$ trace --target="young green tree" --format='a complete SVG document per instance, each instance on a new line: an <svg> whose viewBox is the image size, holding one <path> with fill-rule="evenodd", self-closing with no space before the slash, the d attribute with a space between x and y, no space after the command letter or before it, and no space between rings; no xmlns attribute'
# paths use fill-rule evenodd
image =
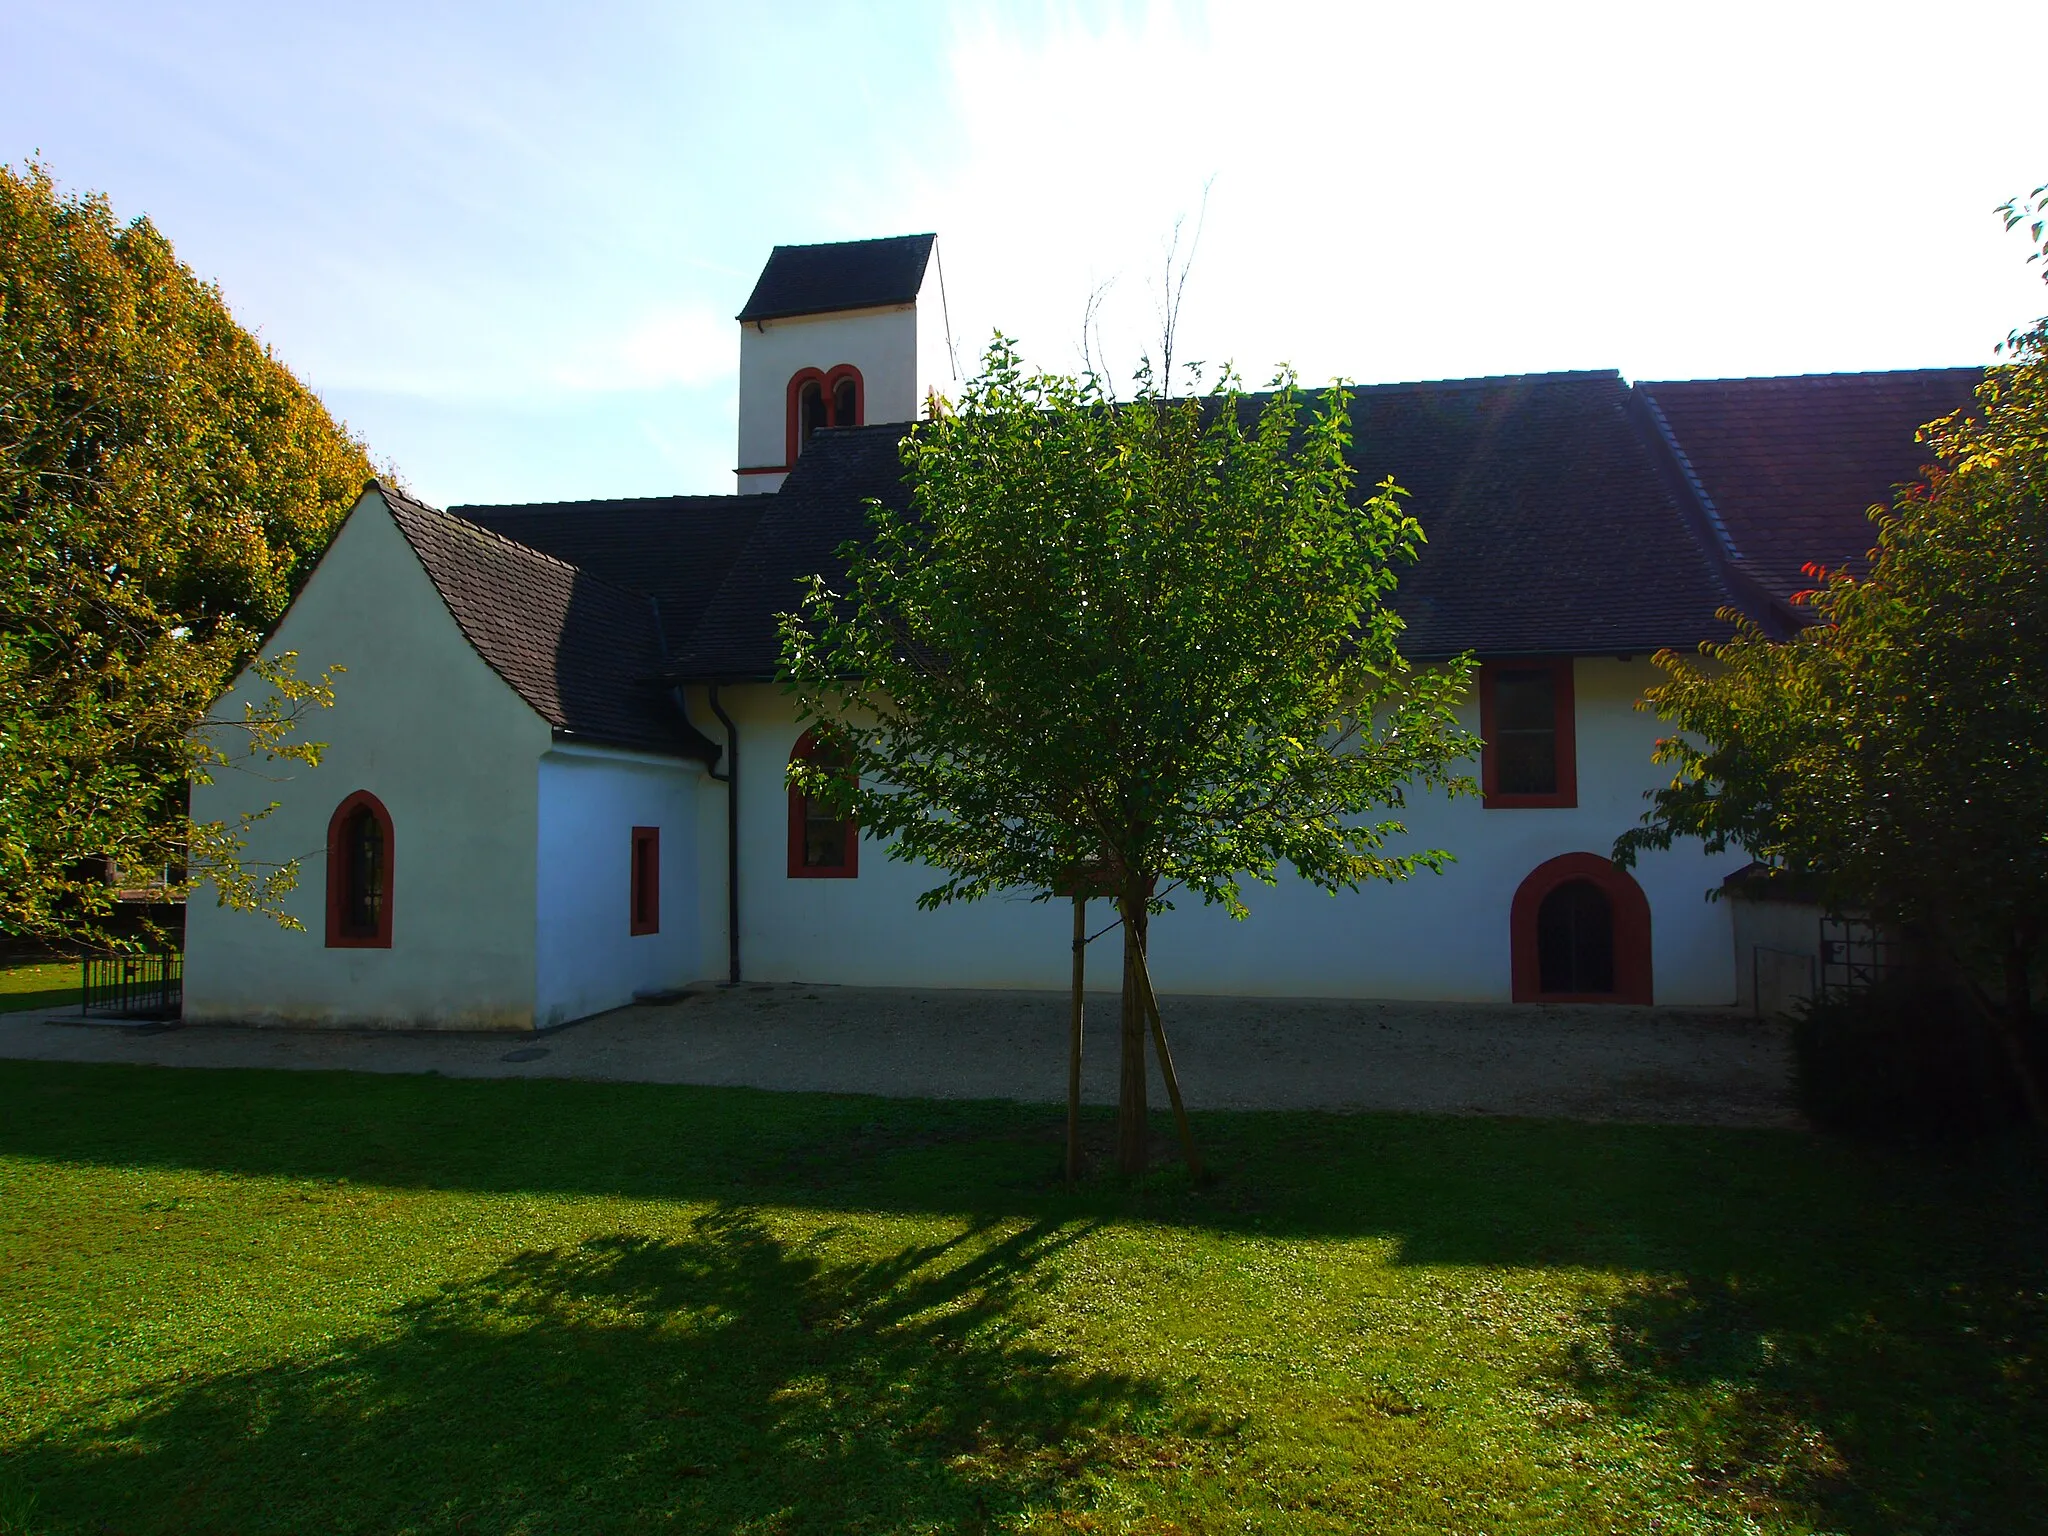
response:
<svg viewBox="0 0 2048 1536"><path fill-rule="evenodd" d="M1989 370L1973 407L1922 429L1932 460L1925 482L1899 488L1891 508L1872 508L1878 539L1867 576L1817 571L1810 627L1779 643L1748 623L1699 663L1667 652L1657 659L1668 677L1645 701L1683 732L1659 742L1658 758L1676 769L1643 821L1617 842L1617 861L1692 835L1815 877L1836 905L1865 907L1906 929L1923 959L1969 990L2005 1043L2036 1117L2048 1117L2035 1063L2042 1048L2030 992L2048 914L2048 383L2048 320L2010 339L2010 361ZM2035 212L2048 211L2048 189L2041 189Z"/></svg>
<svg viewBox="0 0 2048 1536"><path fill-rule="evenodd" d="M817 578L781 629L787 684L839 751L792 767L791 781L851 812L892 854L944 872L921 906L1024 890L1040 900L1071 889L1080 870L1112 896L1124 934L1119 1166L1134 1172L1146 1163L1145 1036L1148 1012L1165 1061L1145 956L1149 920L1185 891L1243 918L1242 880L1273 881L1281 863L1331 891L1442 867L1444 851L1394 849L1402 824L1372 814L1401 807L1411 786L1465 788L1453 766L1473 745L1454 722L1468 667L1413 671L1398 653L1399 621L1388 604L1398 564L1413 558L1423 537L1390 482L1358 495L1348 460L1348 395L1336 387L1309 399L1285 376L1267 397L1242 396L1228 377L1205 399L1173 399L1144 371L1134 400L1113 402L1097 380L1026 371L1011 343L998 336L958 406L918 425L902 445L908 512L870 502L871 538L846 546L844 592Z"/></svg>
<svg viewBox="0 0 2048 1536"><path fill-rule="evenodd" d="M270 704L195 737L208 707L258 647L372 470L362 445L332 421L318 400L231 317L217 289L196 279L147 219L118 224L104 198L61 195L41 165L20 171L0 167L0 624L0 932L44 938L104 938L113 898L107 868L213 881L230 904L274 910L291 873L243 865L238 826L189 827L185 815L187 775L238 762L318 753L295 733L300 715L328 700L329 678L298 679L286 657L266 664Z"/></svg>

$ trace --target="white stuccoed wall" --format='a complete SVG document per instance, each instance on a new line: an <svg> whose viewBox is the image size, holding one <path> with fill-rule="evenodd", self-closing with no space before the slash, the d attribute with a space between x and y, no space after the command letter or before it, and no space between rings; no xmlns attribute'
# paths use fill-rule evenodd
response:
<svg viewBox="0 0 2048 1536"><path fill-rule="evenodd" d="M202 890L187 914L185 1009L187 1019L259 1024L350 1024L392 1027L530 1029L534 1021L537 762L551 745L552 731L472 650L378 497L360 501L269 644L265 654L296 650L302 676L339 662L335 705L308 718L306 735L330 744L321 766L255 764L280 782L229 770L193 792L193 812L200 820L225 819L275 800L281 807L256 827L246 855L260 861L302 860L299 887L286 905L306 931L283 931L267 918L220 909ZM325 944L325 839L333 808L357 789L380 797L394 824L394 942L390 949L328 949ZM246 678L217 711L238 714Z"/></svg>
<svg viewBox="0 0 2048 1536"><path fill-rule="evenodd" d="M1477 799L1417 798L1403 814L1415 846L1448 848L1457 858L1444 874L1332 896L1285 874L1277 887L1249 886L1250 918L1241 923L1189 901L1154 921L1154 971L1162 990L1219 994L1506 1001L1512 997L1509 913L1514 891L1534 867L1567 851L1605 854L1644 808L1643 792L1663 779L1649 758L1660 723L1632 706L1657 675L1648 662L1582 658L1575 667L1579 806L1560 810L1485 810ZM726 690L726 703L742 730L742 925L747 979L941 987L1059 987L1067 984L1070 907L1002 899L926 914L914 910L915 895L936 881L864 841L857 880L788 879L786 871L787 804L781 776L798 731L779 688L758 686ZM1733 946L1727 907L1704 896L1742 857L1713 858L1690 846L1646 858L1634 873L1651 906L1655 998L1661 1004L1725 1005L1734 1002ZM1090 957L1094 974L1109 985L1117 963L1114 948L1101 947ZM1476 704L1465 724L1477 730Z"/></svg>
<svg viewBox="0 0 2048 1536"><path fill-rule="evenodd" d="M537 977L536 1023L544 1028L629 1003L635 992L678 987L708 975L699 891L698 825L705 770L698 764L610 749L558 745L540 759L538 793L539 888L536 927ZM631 830L637 826L659 827L661 868L659 932L635 936L630 931Z"/></svg>

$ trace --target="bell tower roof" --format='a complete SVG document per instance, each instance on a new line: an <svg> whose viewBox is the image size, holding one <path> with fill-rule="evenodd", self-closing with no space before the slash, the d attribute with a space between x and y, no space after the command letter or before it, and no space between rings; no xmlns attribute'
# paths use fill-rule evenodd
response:
<svg viewBox="0 0 2048 1536"><path fill-rule="evenodd" d="M915 303L920 293L936 235L922 234L812 245L775 246L747 303L736 318L742 323Z"/></svg>

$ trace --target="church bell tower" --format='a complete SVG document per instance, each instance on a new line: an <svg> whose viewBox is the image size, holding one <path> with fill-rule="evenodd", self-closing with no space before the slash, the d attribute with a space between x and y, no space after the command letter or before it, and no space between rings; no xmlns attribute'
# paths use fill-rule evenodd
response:
<svg viewBox="0 0 2048 1536"><path fill-rule="evenodd" d="M794 466L811 434L822 428L915 421L928 391L950 392L956 374L935 235L922 234L860 241L774 248L738 320L742 328L738 417L738 491L775 492Z"/></svg>

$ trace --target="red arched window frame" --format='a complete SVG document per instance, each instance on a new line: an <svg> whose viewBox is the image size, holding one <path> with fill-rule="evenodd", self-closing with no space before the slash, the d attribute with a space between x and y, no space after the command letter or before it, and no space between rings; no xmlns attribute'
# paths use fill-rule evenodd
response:
<svg viewBox="0 0 2048 1536"><path fill-rule="evenodd" d="M1651 1004L1653 999L1650 907L1637 881L1602 854L1572 853L1552 858L1534 869L1519 886L1510 905L1513 1001L1518 1002ZM1575 880L1587 881L1608 897L1613 921L1615 987L1613 993L1581 994L1546 993L1542 990L1538 935L1538 912L1545 898L1559 886Z"/></svg>
<svg viewBox="0 0 2048 1536"><path fill-rule="evenodd" d="M852 365L842 363L827 371L805 368L792 376L787 387L786 467L794 467L802 448L801 398L805 385L816 384L820 390L822 425L838 427L863 425L865 417L864 382L859 370ZM843 419L847 414L840 407L841 384L852 385L851 419Z"/></svg>
<svg viewBox="0 0 2048 1536"><path fill-rule="evenodd" d="M392 944L395 858L395 843L392 820L385 806L374 794L360 789L346 797L331 815L327 839L326 946L338 948L390 948ZM381 885L374 926L367 928L350 923L352 865L344 837L359 811L365 810L373 817L382 839Z"/></svg>
<svg viewBox="0 0 2048 1536"><path fill-rule="evenodd" d="M812 864L808 859L808 834L812 813L810 798L792 785L788 790L788 877L793 878L857 878L859 842L857 822L850 816L842 820L843 862L830 865ZM814 759L825 748L813 732L807 731L792 750L789 760L793 762Z"/></svg>

